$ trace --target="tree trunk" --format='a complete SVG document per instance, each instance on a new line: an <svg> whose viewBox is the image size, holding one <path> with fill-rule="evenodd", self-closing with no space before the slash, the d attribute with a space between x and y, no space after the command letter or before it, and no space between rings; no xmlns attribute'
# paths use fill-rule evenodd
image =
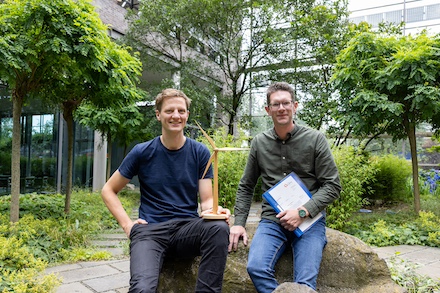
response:
<svg viewBox="0 0 440 293"><path fill-rule="evenodd" d="M110 177L111 173L111 168L112 150L112 143L111 134L109 133L107 137L107 154L106 175L106 179L107 181Z"/></svg>
<svg viewBox="0 0 440 293"><path fill-rule="evenodd" d="M22 109L23 101L23 97L17 94L16 90L12 90L13 116L13 127L12 146L11 169L11 194L10 217L10 222L18 222L19 218L19 208L20 186L20 158L21 136L21 125L20 121Z"/></svg>
<svg viewBox="0 0 440 293"><path fill-rule="evenodd" d="M63 115L67 125L68 135L68 150L67 169L66 184L66 188L65 205L64 212L69 215L70 212L70 206L72 186L73 160L73 143L74 137L73 122L74 124L73 117L73 110L69 107L64 108Z"/></svg>
<svg viewBox="0 0 440 293"><path fill-rule="evenodd" d="M408 131L407 135L408 135L410 147L411 156L412 164L413 186L414 188L414 210L418 215L420 211L420 195L418 167L417 148L416 144L415 125L411 123L410 123L407 131Z"/></svg>

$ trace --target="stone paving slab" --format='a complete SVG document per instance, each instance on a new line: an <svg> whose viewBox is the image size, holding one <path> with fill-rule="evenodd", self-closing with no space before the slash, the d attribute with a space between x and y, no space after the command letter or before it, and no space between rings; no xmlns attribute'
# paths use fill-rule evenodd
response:
<svg viewBox="0 0 440 293"><path fill-rule="evenodd" d="M102 247L116 247L121 245L121 241L119 240L94 240L90 242L95 246Z"/></svg>
<svg viewBox="0 0 440 293"><path fill-rule="evenodd" d="M418 274L427 276L435 280L440 281L440 248L429 247L417 245L412 246L408 245L400 245L396 246L392 246L376 248L373 248L380 258L385 259L388 263L393 257L398 260L402 260L410 262L416 266L415 270Z"/></svg>
<svg viewBox="0 0 440 293"><path fill-rule="evenodd" d="M77 283L64 284L59 287L58 288L56 292L57 293L96 293L96 291L93 291L85 286L79 282L75 282Z"/></svg>
<svg viewBox="0 0 440 293"><path fill-rule="evenodd" d="M96 291L97 292L106 292L110 290L114 290L119 289L126 287L129 282L130 277L130 273L129 272L125 272L123 273L119 273L114 275L110 275L99 278L90 279L83 282L85 284Z"/></svg>
<svg viewBox="0 0 440 293"><path fill-rule="evenodd" d="M113 275L121 272L120 271L106 264L97 266L78 269L58 272L58 275L63 278L63 283L71 283L79 281L82 281L95 278L102 277L109 275Z"/></svg>

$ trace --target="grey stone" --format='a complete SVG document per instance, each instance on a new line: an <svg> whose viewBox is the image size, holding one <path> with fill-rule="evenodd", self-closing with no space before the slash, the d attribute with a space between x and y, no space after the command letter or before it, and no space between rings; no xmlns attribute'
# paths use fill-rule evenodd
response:
<svg viewBox="0 0 440 293"><path fill-rule="evenodd" d="M272 292L275 293L293 293L291 292L300 293L315 293L316 291L305 285L291 282L286 282L281 284Z"/></svg>
<svg viewBox="0 0 440 293"><path fill-rule="evenodd" d="M371 293L375 292L392 293L402 293L406 291L392 281L389 270L384 260L379 258L373 249L360 240L350 235L331 229L327 229L328 244L325 248L317 283L317 292L332 293ZM200 257L193 260L165 261L160 278L159 292L193 292L196 280ZM224 275L223 292L244 293L256 292L246 270L248 247L240 246L237 252L229 254ZM277 264L276 269L276 277L280 284L285 283L280 290L291 288L298 285L293 283L293 268L291 251L286 251ZM248 236L253 236L257 223L247 226ZM304 292L291 290L282 292Z"/></svg>

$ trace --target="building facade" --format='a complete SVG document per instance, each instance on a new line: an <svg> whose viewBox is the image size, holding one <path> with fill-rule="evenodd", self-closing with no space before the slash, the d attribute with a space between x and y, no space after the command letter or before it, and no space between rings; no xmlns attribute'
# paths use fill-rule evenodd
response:
<svg viewBox="0 0 440 293"><path fill-rule="evenodd" d="M440 4L438 0L373 0L367 1L349 0L348 9L350 12L350 20L355 23L360 23L361 21L365 21L372 25L374 29L377 28L380 22L385 22L397 24L404 22L403 31L405 35L418 33L425 29L431 34L440 33Z"/></svg>

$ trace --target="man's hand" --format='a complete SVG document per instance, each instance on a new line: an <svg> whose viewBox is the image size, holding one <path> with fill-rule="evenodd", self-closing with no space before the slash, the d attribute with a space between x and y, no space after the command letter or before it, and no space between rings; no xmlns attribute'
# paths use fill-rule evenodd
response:
<svg viewBox="0 0 440 293"><path fill-rule="evenodd" d="M128 238L129 238L132 227L136 224L148 224L148 222L143 219L140 219L140 218L136 220L131 222L126 225L122 227L127 237Z"/></svg>
<svg viewBox="0 0 440 293"><path fill-rule="evenodd" d="M298 210L287 210L279 213L276 217L280 219L280 223L283 228L289 231L293 231L305 220L299 216ZM304 208L303 209L306 210L307 217L309 215L308 211Z"/></svg>
<svg viewBox="0 0 440 293"><path fill-rule="evenodd" d="M218 214L224 214L225 216L225 220L229 226L229 221L231 213L229 209L218 206L217 213ZM200 217L201 217L206 214L211 214L213 213L213 209L211 208L206 210L205 210L201 212Z"/></svg>
<svg viewBox="0 0 440 293"><path fill-rule="evenodd" d="M243 239L243 243L246 247L248 243L248 237L245 228L242 226L232 226L230 229L228 252L235 251L237 251L238 245L240 239Z"/></svg>

